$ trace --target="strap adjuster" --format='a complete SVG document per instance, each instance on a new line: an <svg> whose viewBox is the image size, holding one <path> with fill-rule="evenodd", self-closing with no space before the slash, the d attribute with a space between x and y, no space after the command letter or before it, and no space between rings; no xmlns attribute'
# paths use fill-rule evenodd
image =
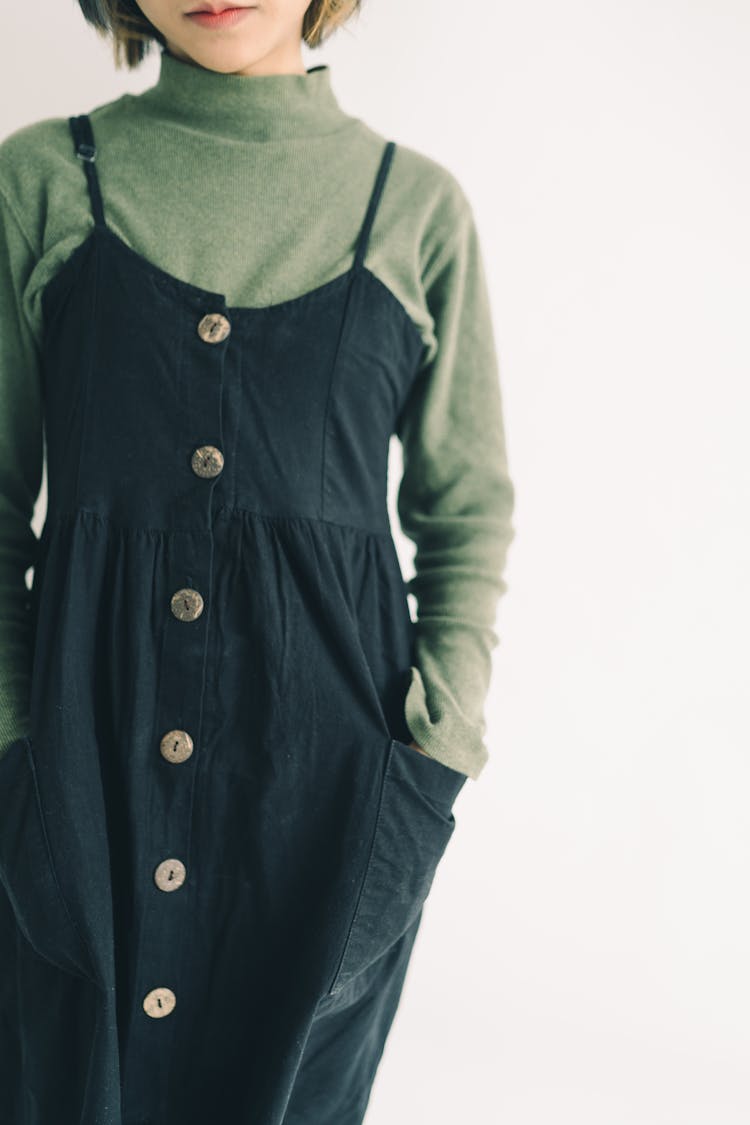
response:
<svg viewBox="0 0 750 1125"><path fill-rule="evenodd" d="M94 146L82 142L78 147L76 154L78 158L91 162L95 161L96 150Z"/></svg>

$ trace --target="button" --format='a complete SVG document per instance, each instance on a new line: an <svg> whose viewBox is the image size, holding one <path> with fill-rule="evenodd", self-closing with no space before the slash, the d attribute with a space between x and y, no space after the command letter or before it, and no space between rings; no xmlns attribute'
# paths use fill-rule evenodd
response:
<svg viewBox="0 0 750 1125"><path fill-rule="evenodd" d="M176 618L183 621L191 621L199 617L203 610L203 598L199 592L191 588L182 588L174 593L171 599L171 611Z"/></svg>
<svg viewBox="0 0 750 1125"><path fill-rule="evenodd" d="M214 478L222 471L224 463L223 453L213 445L205 445L195 449L191 459L191 466L194 473L198 476L205 478Z"/></svg>
<svg viewBox="0 0 750 1125"><path fill-rule="evenodd" d="M183 762L191 756L194 747L192 737L184 730L175 729L167 732L160 741L160 752L165 759L171 762Z"/></svg>
<svg viewBox="0 0 750 1125"><path fill-rule="evenodd" d="M158 987L153 989L144 997L143 1004L144 1011L150 1016L154 1018L159 1018L170 1014L174 1009L176 1002L176 998L174 992L170 989L166 987Z"/></svg>
<svg viewBox="0 0 750 1125"><path fill-rule="evenodd" d="M154 880L158 888L164 891L172 891L178 889L184 882L186 875L186 869L183 863L178 859L170 858L161 862L157 867L154 873Z"/></svg>
<svg viewBox="0 0 750 1125"><path fill-rule="evenodd" d="M229 321L222 313L210 313L203 316L199 322L197 328L198 333L201 339L209 343L218 343L222 341L230 334L231 326Z"/></svg>

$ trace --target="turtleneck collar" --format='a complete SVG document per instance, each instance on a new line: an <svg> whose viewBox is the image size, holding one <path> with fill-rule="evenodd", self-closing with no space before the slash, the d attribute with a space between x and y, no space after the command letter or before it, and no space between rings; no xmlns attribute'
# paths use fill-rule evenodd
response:
<svg viewBox="0 0 750 1125"><path fill-rule="evenodd" d="M155 114L162 120L236 139L258 141L320 136L336 132L357 120L341 108L331 87L330 68L326 65L313 66L303 74L239 75L219 72L179 59L161 47L160 73L156 83L136 97L142 107Z"/></svg>

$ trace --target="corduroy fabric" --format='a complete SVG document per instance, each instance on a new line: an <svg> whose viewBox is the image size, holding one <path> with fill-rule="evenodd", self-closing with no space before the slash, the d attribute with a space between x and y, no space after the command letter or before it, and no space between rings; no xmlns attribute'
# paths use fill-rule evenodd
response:
<svg viewBox="0 0 750 1125"><path fill-rule="evenodd" d="M455 826L453 804L468 776L408 746L403 707L415 637L386 510L387 447L414 378L423 344L401 305L366 266L367 242L395 149L385 145L349 271L292 300L261 308L231 306L224 296L177 279L128 247L107 226L97 174L95 137L84 114L70 122L91 195L94 229L45 288L44 394L47 413L49 501L30 597L34 644L30 729L0 757L0 835L2 1010L0 1029L4 1125L201 1125L216 1119L238 1125L359 1125L396 1008L425 900ZM223 469L212 477L196 472L192 454L204 445L223 454ZM157 1019L147 1012L147 997L157 988L172 990L175 1006ZM193 753L176 762L163 751L175 732L191 736ZM183 865L187 877L173 890L155 875L164 862ZM201 594L201 613L171 612L178 591ZM225 330L214 338L203 327L212 315Z"/></svg>
<svg viewBox="0 0 750 1125"><path fill-rule="evenodd" d="M410 733L431 756L477 779L487 759L484 710L490 676L497 600L505 588L503 574L514 494L507 467L493 329L476 224L469 201L453 175L439 163L404 145L398 145L368 246L368 268L399 304L421 340L420 370L403 409L393 445L403 451L403 473L398 492L398 519L417 550L408 589L417 619L413 660L403 711ZM126 94L90 112L99 145L97 163L111 231L137 254L184 282L225 296L230 305L267 307L334 281L351 266L354 244L385 139L341 108L332 91L329 67L314 67L306 73L247 77L213 72L162 54L158 81L139 95ZM44 411L41 362L45 331L42 302L46 287L91 232L91 217L80 167L70 159L67 119L51 118L21 128L0 144L0 751L29 732L32 636L26 583L38 549L30 521L42 480Z"/></svg>

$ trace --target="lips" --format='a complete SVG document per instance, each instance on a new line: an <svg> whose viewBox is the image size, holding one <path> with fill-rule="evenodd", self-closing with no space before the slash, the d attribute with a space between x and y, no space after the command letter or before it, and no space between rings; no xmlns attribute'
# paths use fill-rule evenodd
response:
<svg viewBox="0 0 750 1125"><path fill-rule="evenodd" d="M253 5L223 4L225 5L204 5L198 8L190 10L187 14L195 14L199 12L216 15L228 10L238 8L255 6Z"/></svg>

